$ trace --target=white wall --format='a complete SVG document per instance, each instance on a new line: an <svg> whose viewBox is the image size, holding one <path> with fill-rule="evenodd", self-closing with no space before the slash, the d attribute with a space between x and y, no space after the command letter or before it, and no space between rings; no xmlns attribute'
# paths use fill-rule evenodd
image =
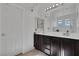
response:
<svg viewBox="0 0 79 59"><path fill-rule="evenodd" d="M0 56L1 54L1 3L0 5Z"/></svg>
<svg viewBox="0 0 79 59"><path fill-rule="evenodd" d="M23 27L23 53L27 52L33 49L34 48L33 43L34 45L34 36L33 38L34 30L34 19L32 13L30 11L26 11L25 9L24 13L26 14L24 14Z"/></svg>

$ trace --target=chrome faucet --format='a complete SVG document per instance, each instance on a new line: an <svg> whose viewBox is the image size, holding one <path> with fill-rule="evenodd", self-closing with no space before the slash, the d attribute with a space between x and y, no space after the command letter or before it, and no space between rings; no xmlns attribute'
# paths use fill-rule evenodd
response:
<svg viewBox="0 0 79 59"><path fill-rule="evenodd" d="M66 33L63 33L64 36L69 36L69 30L67 30Z"/></svg>

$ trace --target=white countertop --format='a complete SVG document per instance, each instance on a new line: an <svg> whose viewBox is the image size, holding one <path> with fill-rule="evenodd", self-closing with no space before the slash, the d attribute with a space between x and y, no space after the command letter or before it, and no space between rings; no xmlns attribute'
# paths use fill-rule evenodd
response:
<svg viewBox="0 0 79 59"><path fill-rule="evenodd" d="M37 34L50 36L61 37L73 39L75 39L79 40L79 33L69 33L69 36L63 35L63 33L59 32L55 32L51 33L35 33Z"/></svg>

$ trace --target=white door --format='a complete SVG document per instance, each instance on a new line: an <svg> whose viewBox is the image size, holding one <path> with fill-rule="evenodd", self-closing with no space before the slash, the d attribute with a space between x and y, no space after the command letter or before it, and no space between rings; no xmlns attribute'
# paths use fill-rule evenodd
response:
<svg viewBox="0 0 79 59"><path fill-rule="evenodd" d="M2 50L2 55L6 55L4 56L11 55L15 55L21 52L22 52L22 46L23 42L22 37L22 28L23 14L23 10L17 7L10 5L6 4L2 4L2 26L1 24L2 28L1 26L2 32L1 30L2 34L1 32L1 39L2 37L1 41L2 39L1 43L2 42L1 46Z"/></svg>

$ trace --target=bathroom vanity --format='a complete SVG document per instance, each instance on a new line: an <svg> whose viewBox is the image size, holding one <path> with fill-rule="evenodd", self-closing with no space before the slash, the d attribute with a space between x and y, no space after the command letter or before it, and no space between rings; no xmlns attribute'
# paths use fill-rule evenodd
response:
<svg viewBox="0 0 79 59"><path fill-rule="evenodd" d="M34 34L34 47L39 50L43 52L49 56L79 56L79 40L77 39L70 38L62 37L54 36L46 35L38 34Z"/></svg>
<svg viewBox="0 0 79 59"><path fill-rule="evenodd" d="M78 20L79 16L78 18L79 14L79 7L75 7L78 5L73 4L69 5L68 3L67 5L65 4L60 8L54 10L54 11L52 10L48 12L45 13L45 17L44 15L42 16L45 18L41 19L42 17L36 17L35 22L35 33L37 34L34 34L34 47L39 50L50 56L79 56L79 22Z"/></svg>

